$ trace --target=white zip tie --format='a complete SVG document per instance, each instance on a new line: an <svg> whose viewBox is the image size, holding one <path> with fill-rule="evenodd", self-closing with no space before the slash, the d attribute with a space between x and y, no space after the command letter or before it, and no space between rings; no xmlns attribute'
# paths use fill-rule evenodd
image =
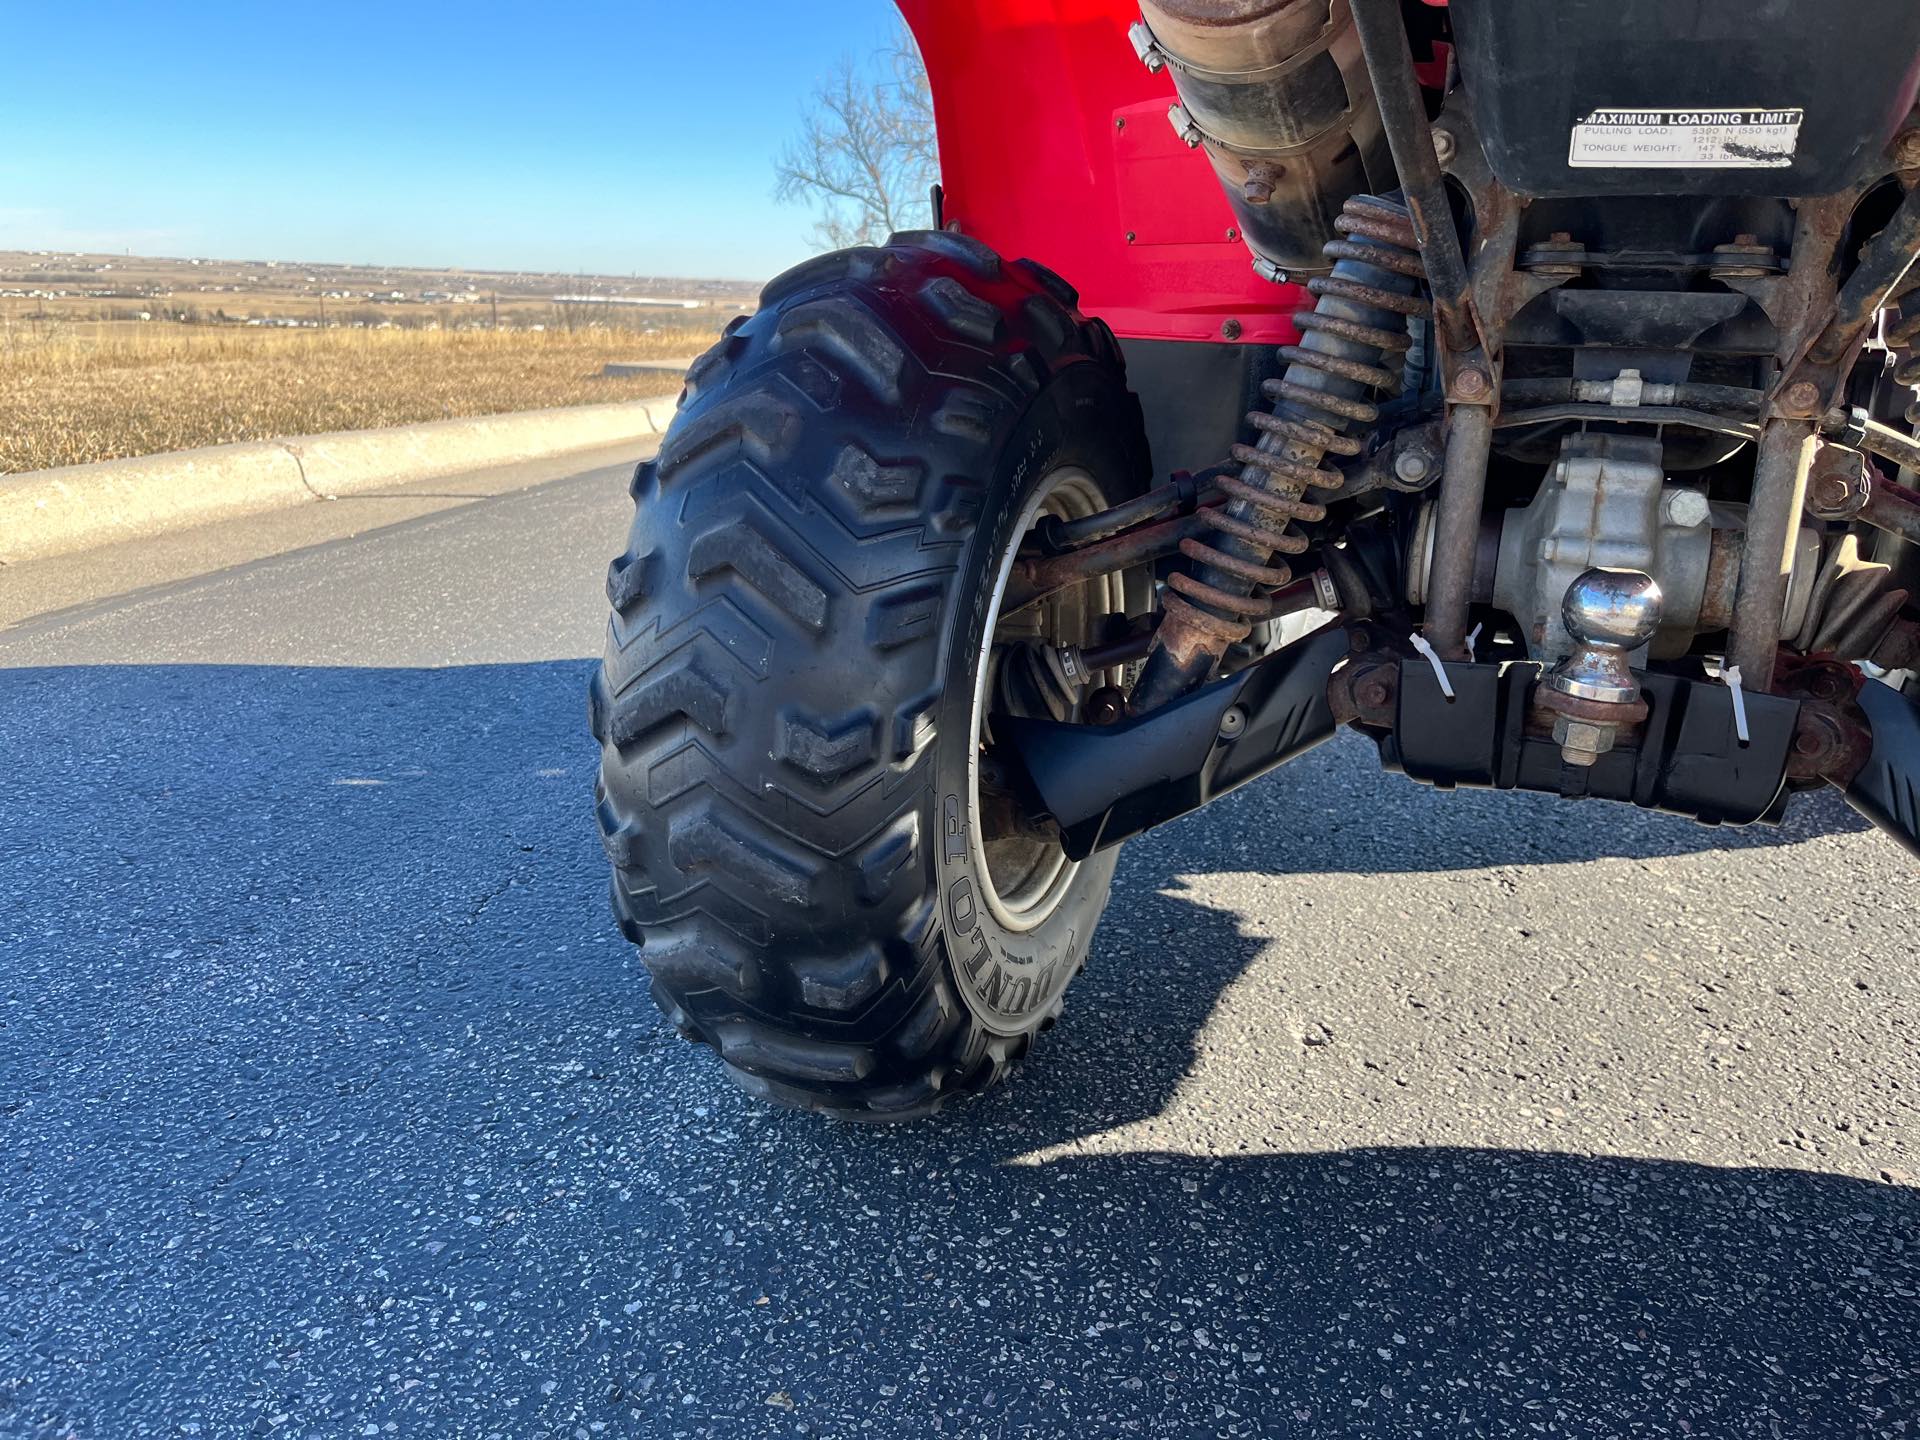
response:
<svg viewBox="0 0 1920 1440"><path fill-rule="evenodd" d="M1742 675L1739 665L1732 665L1723 669L1723 679L1730 690L1737 740L1742 746L1750 743L1750 735L1742 685Z"/></svg>
<svg viewBox="0 0 1920 1440"><path fill-rule="evenodd" d="M1410 636L1411 643L1415 650L1426 658L1433 670L1445 698L1450 701L1455 698L1455 692L1439 655L1427 640L1416 632Z"/></svg>
<svg viewBox="0 0 1920 1440"><path fill-rule="evenodd" d="M1473 663L1477 658L1477 640L1483 629L1483 623L1477 623L1465 638L1465 644L1469 651L1469 660Z"/></svg>

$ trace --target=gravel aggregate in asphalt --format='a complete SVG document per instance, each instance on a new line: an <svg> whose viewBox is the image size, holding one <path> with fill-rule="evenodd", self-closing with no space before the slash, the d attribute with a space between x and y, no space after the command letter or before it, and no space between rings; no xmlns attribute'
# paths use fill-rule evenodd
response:
<svg viewBox="0 0 1920 1440"><path fill-rule="evenodd" d="M1915 877L1903 854L1829 797L1799 804L1785 828L1718 833L1618 807L1420 789L1346 738L1123 853L1116 896L1064 1018L1011 1087L912 1128L872 1131L761 1108L660 1021L605 906L582 697L601 626L600 571L625 521L624 474L604 469L365 535L83 605L0 634L0 1147L0 1434L41 1437L406 1436L1904 1436L1920 1433L1920 1171L1916 1156Z"/></svg>

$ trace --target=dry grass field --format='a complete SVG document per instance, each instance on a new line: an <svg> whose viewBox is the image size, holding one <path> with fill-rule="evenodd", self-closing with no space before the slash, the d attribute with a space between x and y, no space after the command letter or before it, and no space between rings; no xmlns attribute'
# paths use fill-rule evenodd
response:
<svg viewBox="0 0 1920 1440"><path fill-rule="evenodd" d="M727 312L708 309L649 320L645 329L272 329L154 322L0 326L0 474L228 442L644 397L678 389L674 376L598 379L606 362L697 354L713 341Z"/></svg>

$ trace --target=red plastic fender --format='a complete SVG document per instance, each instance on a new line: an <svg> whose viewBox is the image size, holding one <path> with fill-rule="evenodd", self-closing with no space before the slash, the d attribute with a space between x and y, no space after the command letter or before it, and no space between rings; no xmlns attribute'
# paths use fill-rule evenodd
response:
<svg viewBox="0 0 1920 1440"><path fill-rule="evenodd" d="M1209 163L1176 136L1166 114L1176 97L1169 77L1149 73L1132 50L1126 31L1140 16L1134 0L896 0L922 51L934 101L946 220L1009 257L1030 257L1057 271L1080 291L1083 308L1126 337L1282 344L1298 339L1290 314L1311 302L1301 287L1259 279Z"/></svg>

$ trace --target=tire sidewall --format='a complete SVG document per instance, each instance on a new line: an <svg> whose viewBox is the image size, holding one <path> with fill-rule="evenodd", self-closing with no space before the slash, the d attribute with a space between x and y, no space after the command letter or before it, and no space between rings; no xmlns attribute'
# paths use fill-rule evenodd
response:
<svg viewBox="0 0 1920 1440"><path fill-rule="evenodd" d="M946 638L945 684L938 708L934 806L936 903L955 987L982 1028L1006 1036L1028 1033L1056 1013L1066 986L1083 964L1112 881L1118 851L1101 851L1079 864L1054 912L1030 931L1010 931L992 916L970 836L974 790L970 756L974 697L993 589L1001 563L1020 537L1013 532L1039 485L1060 467L1077 466L1093 477L1110 505L1137 492L1140 461L1128 445L1130 400L1118 376L1094 361L1066 365L1030 404L998 455L981 522L968 547L960 592L969 598Z"/></svg>

